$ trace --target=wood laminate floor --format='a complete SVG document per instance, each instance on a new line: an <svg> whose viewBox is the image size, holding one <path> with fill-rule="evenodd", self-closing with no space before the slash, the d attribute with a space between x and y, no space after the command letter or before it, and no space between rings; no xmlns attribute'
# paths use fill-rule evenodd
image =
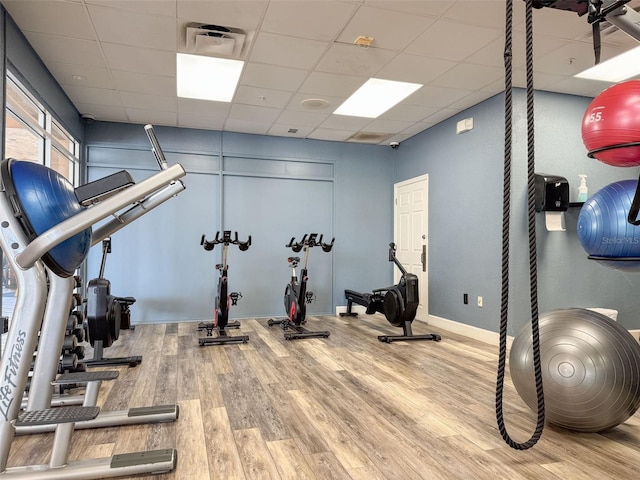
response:
<svg viewBox="0 0 640 480"><path fill-rule="evenodd" d="M442 342L379 343L376 335L400 333L380 316L361 316L357 318L310 317L307 328L332 332L328 339L284 340L280 327L268 327L266 320L242 320L241 332L250 336L249 344L198 347L196 324L139 325L135 330L122 332L118 342L104 352L106 356L143 355L142 364L135 368L118 367L120 378L103 385L99 401L104 410L119 410L131 407L177 403L181 411L178 421L170 423L77 431L73 437L72 460L151 449L178 448L178 468L169 474L136 478L165 480L306 479L400 480L423 479L543 479L547 480L632 479L640 474L640 412L621 425L601 434L576 433L548 425L539 444L529 451L514 451L504 444L497 431L494 411L497 347L414 322L414 333L440 333ZM527 440L536 420L507 379L505 405L509 432L520 441ZM52 433L15 438L8 466L47 462Z"/></svg>

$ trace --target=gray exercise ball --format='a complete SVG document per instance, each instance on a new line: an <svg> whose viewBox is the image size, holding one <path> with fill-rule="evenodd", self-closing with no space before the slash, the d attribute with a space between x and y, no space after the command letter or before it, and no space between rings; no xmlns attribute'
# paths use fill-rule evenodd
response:
<svg viewBox="0 0 640 480"><path fill-rule="evenodd" d="M622 423L635 413L640 406L640 345L627 330L605 315L587 309L571 308L550 311L539 316L539 323L542 372L547 422L569 429L584 432L598 432ZM536 394L533 367L533 353L531 328L528 324L515 338L510 351L510 373L517 391L528 406L535 412L537 408Z"/></svg>

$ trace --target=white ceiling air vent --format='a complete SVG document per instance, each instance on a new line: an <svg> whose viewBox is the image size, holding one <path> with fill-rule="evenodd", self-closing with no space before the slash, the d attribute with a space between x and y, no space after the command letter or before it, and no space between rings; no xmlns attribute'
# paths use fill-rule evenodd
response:
<svg viewBox="0 0 640 480"><path fill-rule="evenodd" d="M216 25L191 23L186 26L186 48L187 52L195 54L215 56L221 56L233 58L239 58L245 43L246 34L240 29Z"/></svg>
<svg viewBox="0 0 640 480"><path fill-rule="evenodd" d="M387 133L361 132L357 132L346 140L352 142L377 144L382 142L389 138L392 134Z"/></svg>

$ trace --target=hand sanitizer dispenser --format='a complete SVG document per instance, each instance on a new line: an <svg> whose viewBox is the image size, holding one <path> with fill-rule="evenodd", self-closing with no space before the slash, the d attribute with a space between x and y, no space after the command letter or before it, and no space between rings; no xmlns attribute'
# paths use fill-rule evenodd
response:
<svg viewBox="0 0 640 480"><path fill-rule="evenodd" d="M577 201L580 202L584 202L587 200L588 196L588 188L586 182L587 175L583 174L579 174L580 180L580 184L578 190L578 196Z"/></svg>

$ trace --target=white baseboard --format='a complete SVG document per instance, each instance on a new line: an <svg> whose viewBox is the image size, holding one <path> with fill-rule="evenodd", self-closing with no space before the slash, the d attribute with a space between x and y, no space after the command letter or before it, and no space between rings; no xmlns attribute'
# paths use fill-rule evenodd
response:
<svg viewBox="0 0 640 480"><path fill-rule="evenodd" d="M433 315L429 315L429 319L426 323L433 326L461 335L478 340L494 346L499 346L499 333L490 331L476 327L457 322ZM640 342L640 329L630 330L629 331L636 340ZM514 338L513 336L507 336L507 347L510 348Z"/></svg>
<svg viewBox="0 0 640 480"><path fill-rule="evenodd" d="M462 335L495 346L499 346L499 333L483 329L473 326L454 321L433 315L429 315L428 324L456 334ZM507 336L507 346L510 347L513 340L513 336Z"/></svg>

